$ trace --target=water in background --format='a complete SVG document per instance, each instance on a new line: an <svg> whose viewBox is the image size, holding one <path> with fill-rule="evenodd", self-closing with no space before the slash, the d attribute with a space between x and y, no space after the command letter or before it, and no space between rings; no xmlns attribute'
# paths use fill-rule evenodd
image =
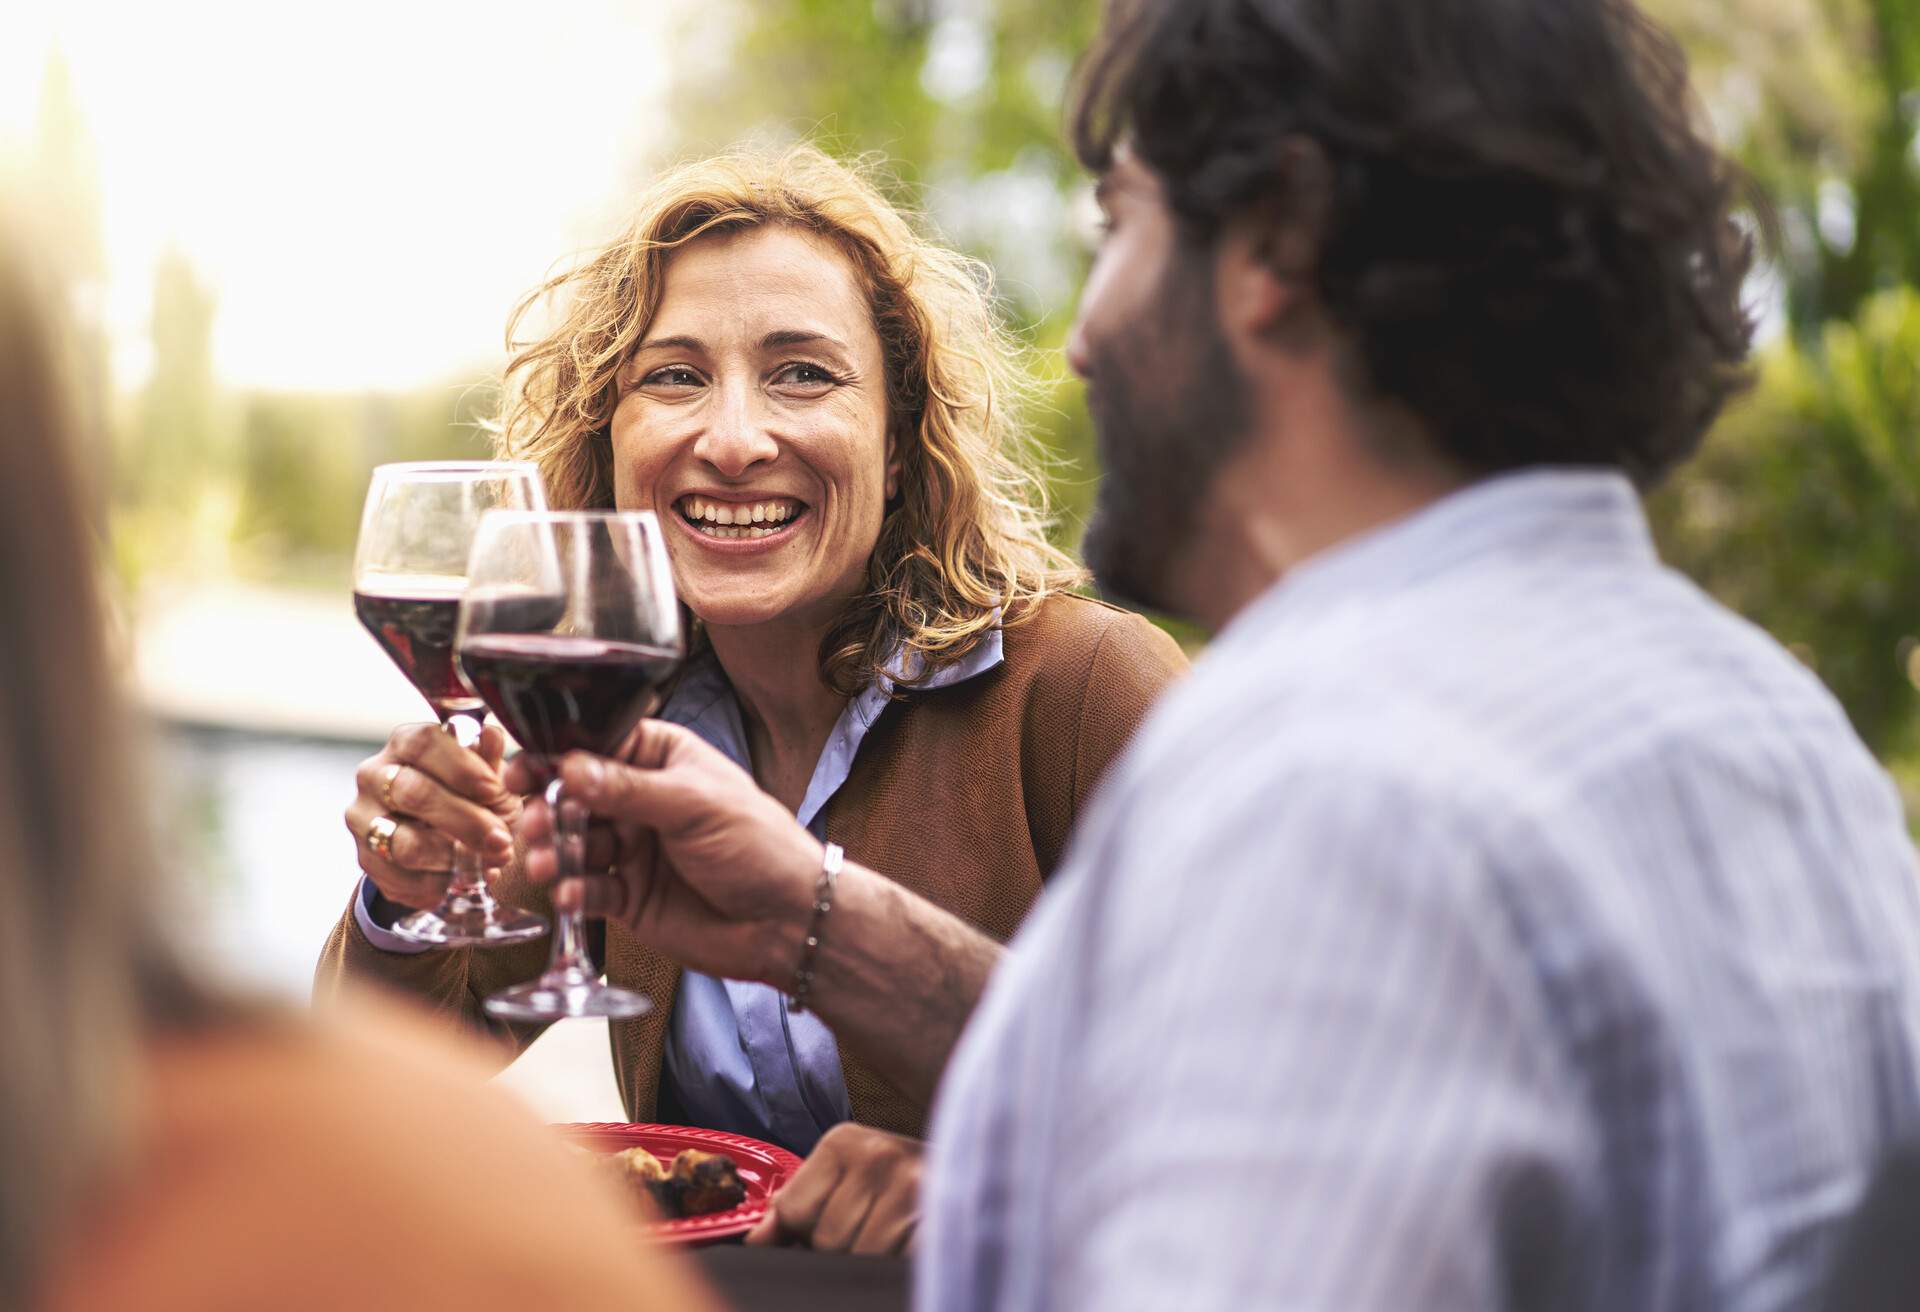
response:
<svg viewBox="0 0 1920 1312"><path fill-rule="evenodd" d="M354 793L354 768L377 744L294 737L160 721L151 736L152 784L165 850L174 855L183 898L182 929L221 976L253 991L305 1006L318 953L350 897L359 873L341 814ZM568 1021L554 1026L498 1079L551 1121L624 1120L612 1074L604 1021Z"/></svg>

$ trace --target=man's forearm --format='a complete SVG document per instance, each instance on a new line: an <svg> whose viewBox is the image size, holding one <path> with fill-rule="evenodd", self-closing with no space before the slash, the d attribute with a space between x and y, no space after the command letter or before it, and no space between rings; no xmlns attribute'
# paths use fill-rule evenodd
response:
<svg viewBox="0 0 1920 1312"><path fill-rule="evenodd" d="M946 1064L1004 949L1001 945L954 916L870 870L850 863L842 874L832 910L822 933L808 1005L874 1069L922 1106L929 1106Z"/></svg>

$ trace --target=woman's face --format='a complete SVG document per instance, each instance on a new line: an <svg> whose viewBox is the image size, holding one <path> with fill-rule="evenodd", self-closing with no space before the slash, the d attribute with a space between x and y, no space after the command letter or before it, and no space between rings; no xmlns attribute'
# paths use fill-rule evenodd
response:
<svg viewBox="0 0 1920 1312"><path fill-rule="evenodd" d="M865 585L866 569L898 473L889 436L882 348L849 260L827 240L795 229L765 226L699 238L669 258L659 312L622 375L622 392L611 425L615 501L621 509L655 511L663 522L682 598L709 625L726 627L782 621L824 626Z"/></svg>

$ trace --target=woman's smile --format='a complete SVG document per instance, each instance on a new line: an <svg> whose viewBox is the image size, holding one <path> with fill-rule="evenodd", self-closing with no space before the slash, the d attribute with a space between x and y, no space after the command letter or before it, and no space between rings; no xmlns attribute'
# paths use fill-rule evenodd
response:
<svg viewBox="0 0 1920 1312"><path fill-rule="evenodd" d="M810 513L810 507L794 497L764 496L752 499L724 498L705 494L687 494L674 503L677 514L672 516L688 537L707 548L734 554L773 549L793 539Z"/></svg>

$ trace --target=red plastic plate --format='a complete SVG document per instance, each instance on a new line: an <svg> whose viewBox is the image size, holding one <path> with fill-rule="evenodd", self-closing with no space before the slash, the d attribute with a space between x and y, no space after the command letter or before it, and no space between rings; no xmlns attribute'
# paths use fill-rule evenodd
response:
<svg viewBox="0 0 1920 1312"><path fill-rule="evenodd" d="M658 1222L648 1229L657 1238L667 1242L699 1244L746 1234L765 1214L772 1194L800 1167L800 1158L780 1147L751 1138L703 1128L637 1123L579 1123L556 1126L569 1140L591 1150L610 1153L641 1146L669 1165L682 1149L724 1153L733 1159L748 1193L745 1200L734 1209L702 1216Z"/></svg>

